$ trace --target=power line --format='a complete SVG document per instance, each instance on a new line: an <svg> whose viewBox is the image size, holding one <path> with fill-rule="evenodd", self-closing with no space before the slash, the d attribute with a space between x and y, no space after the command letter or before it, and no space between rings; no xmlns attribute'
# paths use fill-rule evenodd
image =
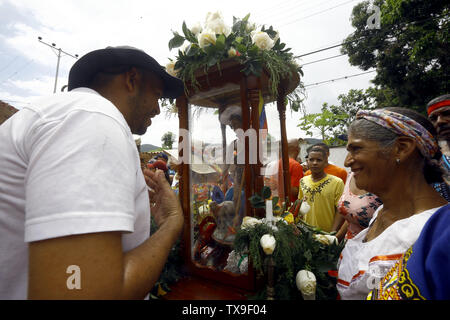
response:
<svg viewBox="0 0 450 320"><path fill-rule="evenodd" d="M345 54L340 54L338 55L337 55L321 59L313 61L303 64L301 64L301 67L311 64L312 64L323 61L339 57L347 55Z"/></svg>
<svg viewBox="0 0 450 320"><path fill-rule="evenodd" d="M308 3L308 0L304 0L302 3L302 0L296 0L292 1L286 1L288 2L278 4L272 7L269 7L265 8L259 12L252 13L252 16L251 14L253 20L263 20L277 16L284 13L284 11L291 11L295 8L299 8L304 6L304 5Z"/></svg>
<svg viewBox="0 0 450 320"><path fill-rule="evenodd" d="M338 47L355 42L367 37L372 36L370 35L365 35L367 36L362 36L356 39L349 41L344 42L334 45L330 46L303 54L302 55L294 56L294 58L300 58L309 55L332 49ZM414 24L431 20L442 18L447 16L450 14L444 14L442 15L425 19L421 20L414 21L402 23L399 24L399 26L403 25ZM396 36L389 36L385 38L387 39L391 39L395 37Z"/></svg>
<svg viewBox="0 0 450 320"><path fill-rule="evenodd" d="M0 72L2 72L8 68L19 56L20 55L16 55L5 67L0 70Z"/></svg>
<svg viewBox="0 0 450 320"><path fill-rule="evenodd" d="M10 79L14 76L16 75L26 67L32 62L35 60L33 59L32 59L27 62L28 63L23 64L20 68L13 73L8 76L8 77L1 81L1 85L2 84Z"/></svg>
<svg viewBox="0 0 450 320"><path fill-rule="evenodd" d="M300 58L309 55L317 53L328 50L334 48L339 47L345 44L344 42L339 44L331 46L321 49L306 53L301 55L295 56L293 57L296 58ZM347 42L350 43L355 41L357 40L352 40L354 41Z"/></svg>
<svg viewBox="0 0 450 320"><path fill-rule="evenodd" d="M306 12L312 10L321 6L327 3L329 3L329 0L327 0L318 4L304 8L303 9L304 5L306 5L311 4L306 2L302 3L296 3L296 5L290 8L286 8L279 12L268 11L267 14L260 16L255 16L256 21L257 20L267 20L271 19L272 21L276 21L282 19L284 21L289 17L296 15L300 14L299 13L296 9L302 8L302 12ZM284 11L288 11L287 15Z"/></svg>
<svg viewBox="0 0 450 320"><path fill-rule="evenodd" d="M304 17L299 18L285 24L280 25L280 27L283 27L291 24L297 22L305 20L309 18L320 14L334 9L342 6L352 2L356 1L358 0L351 0L346 2L326 9L312 14Z"/></svg>
<svg viewBox="0 0 450 320"><path fill-rule="evenodd" d="M351 75L338 78L327 80L315 83L308 84L303 87L307 88L306 87L314 86L330 82L333 82L350 78L359 76L370 73L376 72L376 70L372 70L365 72Z"/></svg>

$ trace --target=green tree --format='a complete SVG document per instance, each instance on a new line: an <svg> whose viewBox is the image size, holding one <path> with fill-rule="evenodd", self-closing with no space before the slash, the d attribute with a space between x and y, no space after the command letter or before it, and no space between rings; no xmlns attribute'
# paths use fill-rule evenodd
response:
<svg viewBox="0 0 450 320"><path fill-rule="evenodd" d="M320 113L310 114L305 115L304 117L300 118L300 124L296 125L302 130L305 131L308 136L313 136L313 132L312 129L316 129L319 130L321 137L324 142L328 144L339 143L337 137L335 128L341 124L346 118L347 120L348 115L344 113L335 113L331 111L327 103L324 103Z"/></svg>
<svg viewBox="0 0 450 320"><path fill-rule="evenodd" d="M377 106L402 106L424 112L426 103L434 97L449 92L450 75L448 69L450 58L449 52L450 4L447 0L376 0L372 2L380 9L380 28L371 28L368 18L375 13L370 8L369 0L358 4L353 8L352 17L352 25L356 28L355 32L347 37L342 48L342 52L348 54L350 63L364 70L376 68L377 74L373 82L375 86L372 93L376 98Z"/></svg>
<svg viewBox="0 0 450 320"><path fill-rule="evenodd" d="M172 149L172 146L175 140L175 134L169 131L170 132L166 132L161 138L162 143L162 147L165 149Z"/></svg>
<svg viewBox="0 0 450 320"><path fill-rule="evenodd" d="M377 107L376 98L376 93L382 92L371 87L365 90L359 89L350 89L347 94L341 94L337 97L340 103L339 105L329 105L326 103L322 104L335 115L346 115L346 117L336 117L333 129L333 135L337 136L341 134L345 134L350 123L354 121L359 110L372 110Z"/></svg>

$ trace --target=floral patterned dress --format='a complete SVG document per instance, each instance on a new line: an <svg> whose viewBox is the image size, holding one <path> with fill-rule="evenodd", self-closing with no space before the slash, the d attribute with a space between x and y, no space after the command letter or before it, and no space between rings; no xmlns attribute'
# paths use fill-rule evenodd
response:
<svg viewBox="0 0 450 320"><path fill-rule="evenodd" d="M382 204L382 201L375 195L371 193L367 193L362 195L355 195L350 190L350 183L353 178L353 173L350 173L350 175L346 182L343 193L338 203L338 209L340 213L348 223L347 232L345 238L350 239L357 235L359 232L368 227L369 222L377 208Z"/></svg>

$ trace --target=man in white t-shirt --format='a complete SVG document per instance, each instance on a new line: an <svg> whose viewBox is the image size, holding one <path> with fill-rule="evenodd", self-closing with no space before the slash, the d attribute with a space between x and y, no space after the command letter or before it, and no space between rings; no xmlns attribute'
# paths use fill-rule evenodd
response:
<svg viewBox="0 0 450 320"><path fill-rule="evenodd" d="M153 117L160 112L158 100L163 97L176 98L183 93L183 82L169 75L154 59L142 51L131 47L110 47L88 53L74 64L69 75L69 92L56 94L38 100L31 106L22 109L0 126L0 299L144 299L160 274L171 248L179 236L183 225L183 217L180 204L161 171L142 173L138 154L132 134L144 134ZM152 214L159 226L158 231L150 236L150 204L147 184L152 190Z"/></svg>

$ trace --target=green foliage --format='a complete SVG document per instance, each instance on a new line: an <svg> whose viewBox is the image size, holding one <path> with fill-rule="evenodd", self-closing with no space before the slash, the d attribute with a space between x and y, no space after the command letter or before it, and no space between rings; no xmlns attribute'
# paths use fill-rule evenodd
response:
<svg viewBox="0 0 450 320"><path fill-rule="evenodd" d="M276 224L277 231L265 223L257 224L253 227L239 230L234 241L234 249L239 253L243 254L248 252L253 265L260 276L267 274L267 262L268 258L265 254L260 245L260 239L265 234L270 234L274 236L276 240L276 246L273 253L273 257L275 264L274 272L275 292L275 298L281 300L292 300L303 299L296 286L295 279L297 272L304 269L314 273L317 280L317 287L316 296L317 300L333 300L337 298L336 279L328 275L328 270L336 270L336 265L340 254L345 243L325 245L313 239L313 235L324 232L300 222L299 225L287 224L279 220ZM262 291L257 293L256 298L265 298L265 287Z"/></svg>
<svg viewBox="0 0 450 320"><path fill-rule="evenodd" d="M376 94L381 92L373 88L369 88L365 90L359 89L350 89L347 94L340 94L338 97L340 104L336 105L329 105L325 102L323 106L326 110L329 110L332 114L337 115L335 116L332 123L333 127L329 131L333 133L327 134L332 137L328 141L335 144L339 142L336 137L341 134L346 134L348 126L356 119L356 115L359 110L374 110L377 106L377 98ZM341 145L345 142L341 141Z"/></svg>
<svg viewBox="0 0 450 320"><path fill-rule="evenodd" d="M175 134L169 131L170 132L166 132L161 138L162 143L162 147L166 149L172 149L173 144L175 140Z"/></svg>
<svg viewBox="0 0 450 320"><path fill-rule="evenodd" d="M150 299L159 299L158 292L158 287L162 287L160 288L167 292L171 290L169 287L186 275L185 271L183 269L183 261L181 253L180 246L181 242L179 238L170 251L167 260L161 273L159 278L152 289L150 293ZM151 234L154 234L158 229L158 227L152 216L151 218Z"/></svg>
<svg viewBox="0 0 450 320"><path fill-rule="evenodd" d="M264 69L270 74L270 92L273 97L277 97L278 87L281 79L291 78L294 73L304 74L301 69L294 60L294 55L290 52L291 48L286 48L286 44L281 42L276 31L270 25L269 29L262 25L261 31L266 32L275 42L273 47L269 50L260 50L253 42L250 33L256 29L255 25L249 23L250 14L247 14L242 20L233 16L233 24L231 28L231 32L227 37L223 34L216 34L216 42L201 48L197 38L189 29L184 21L182 26L183 36L177 32L173 32L173 37L169 42L169 50L182 46L185 41L189 43L188 47L183 51L179 50L176 58L175 69L179 78L186 82L190 82L195 89L198 89L198 84L194 75L196 70L203 70L206 74L209 68L215 66L220 67L220 62L230 59L235 59L242 64L242 72L248 75L253 75L260 76ZM305 90L301 81L299 87L287 96L287 102L293 111L304 110ZM233 48L239 53L235 56L229 56L229 50Z"/></svg>
<svg viewBox="0 0 450 320"><path fill-rule="evenodd" d="M248 254L253 265L259 276L267 275L268 256L266 256L260 244L261 237L266 234L272 235L276 241L275 249L272 255L274 263L274 280L275 298L279 300L298 300L303 298L297 288L295 279L298 271L307 270L314 273L317 281L316 294L316 300L333 300L337 299L336 279L329 275L328 270L337 270L337 262L345 242L339 244L333 243L326 245L314 239L315 234L334 235L336 232L328 233L323 231L319 228L311 226L301 220L296 224L287 224L284 219L276 220L272 225L266 223L256 223L251 227L241 228L237 233L232 247L239 255ZM271 196L270 188L266 187L260 192L249 199L253 207ZM266 287L259 292L252 299L266 299Z"/></svg>
<svg viewBox="0 0 450 320"><path fill-rule="evenodd" d="M257 193L249 198L249 200L253 208L266 208L266 205L265 200L266 200L270 199L271 195L271 191L269 187L268 186L264 186L259 194ZM281 209L279 205L278 206L279 197L276 196L272 198L272 208L273 212L277 212Z"/></svg>
<svg viewBox="0 0 450 320"><path fill-rule="evenodd" d="M336 129L340 124L348 119L348 114L344 113L336 113L330 110L327 104L328 103L324 103L320 113L308 114L300 118L300 122L297 126L302 130L306 132L306 135L313 136L312 128L319 129L321 136L322 140L328 144L330 144L337 139L336 136L337 134Z"/></svg>
<svg viewBox="0 0 450 320"><path fill-rule="evenodd" d="M344 42L342 52L348 54L350 63L364 70L376 68L378 73L373 81L375 85L371 92L376 98L377 107L392 106L407 107L424 113L426 103L435 97L448 92L450 87L450 76L448 72L448 67L450 63L449 49L450 11L450 3L445 0L424 1L420 0L376 0L372 2L381 9L381 29L368 29L367 20L373 11L367 11L370 5L369 1L362 2L355 6L352 13L352 25L356 29Z"/></svg>

